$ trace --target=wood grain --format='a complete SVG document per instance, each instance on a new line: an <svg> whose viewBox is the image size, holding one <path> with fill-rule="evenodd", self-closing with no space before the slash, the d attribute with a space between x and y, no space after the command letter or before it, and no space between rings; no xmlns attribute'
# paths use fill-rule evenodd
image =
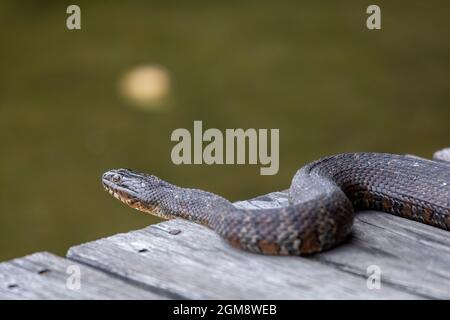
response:
<svg viewBox="0 0 450 320"><path fill-rule="evenodd" d="M450 232L380 212L368 211L357 213L352 236L343 244L329 251L309 257L287 257L265 256L241 251L230 246L212 231L202 226L182 220L173 220L150 226L141 230L124 233L73 247L67 252L67 260L48 253L39 253L5 262L0 264L0 298L7 299L158 299L165 298L188 299L450 299ZM282 191L235 203L237 207L254 208L268 208L287 205L287 192ZM82 286L80 290L67 289L67 267L74 264L81 268ZM369 290L367 286L368 266L377 266L381 272L381 288Z"/></svg>
<svg viewBox="0 0 450 320"><path fill-rule="evenodd" d="M0 263L0 298L3 299L160 299L165 297L151 292L85 265L59 257L49 253L43 252ZM79 267L80 273L80 287L70 286L71 281L67 287L67 282L72 273L67 273L69 266L75 266Z"/></svg>
<svg viewBox="0 0 450 320"><path fill-rule="evenodd" d="M450 250L446 244L450 242L450 233L405 219L378 212L364 212L358 214L354 228L353 236L344 244L330 251L310 257L277 257L254 254L232 248L212 231L204 227L182 220L173 220L148 227L144 229L114 236L71 248L68 253L68 257L133 281L164 290L173 297L196 299L355 299L393 299L450 298L450 278L448 268L450 261ZM237 206L252 208L263 208L286 205L287 199L286 192L277 192L248 201L237 202ZM372 265L378 266L382 272L380 289L368 290L367 285L367 268Z"/></svg>

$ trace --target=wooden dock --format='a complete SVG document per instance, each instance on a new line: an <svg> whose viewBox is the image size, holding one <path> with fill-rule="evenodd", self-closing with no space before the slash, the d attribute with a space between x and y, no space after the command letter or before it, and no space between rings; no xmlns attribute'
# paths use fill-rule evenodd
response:
<svg viewBox="0 0 450 320"><path fill-rule="evenodd" d="M362 212L357 214L352 236L346 243L332 250L309 257L282 257L266 256L244 252L231 247L212 231L204 227L181 220L173 220L149 226L144 229L116 235L70 248L65 259L49 253L37 253L0 264L0 298L7 299L450 299L450 232L380 212ZM276 192L247 201L237 202L236 206L258 208L282 206L287 202L286 192ZM381 288L369 290L367 283L369 266L375 266L381 273ZM79 287L68 286L70 274L66 273L74 266L80 270Z"/></svg>

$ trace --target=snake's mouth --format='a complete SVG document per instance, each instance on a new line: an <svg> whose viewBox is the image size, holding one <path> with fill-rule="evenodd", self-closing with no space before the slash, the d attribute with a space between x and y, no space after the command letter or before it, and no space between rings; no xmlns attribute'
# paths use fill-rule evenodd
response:
<svg viewBox="0 0 450 320"><path fill-rule="evenodd" d="M108 193L109 193L117 199L126 204L134 208L140 202L136 193L132 191L122 187L118 185L113 182L103 178L102 181L103 186Z"/></svg>
<svg viewBox="0 0 450 320"><path fill-rule="evenodd" d="M104 173L102 177L102 184L105 190L117 199L132 208L147 213L166 219L173 218L170 214L156 202L145 198L149 198L149 193L151 194L155 188L167 187L171 185L152 175L140 174L128 169L114 169Z"/></svg>
<svg viewBox="0 0 450 320"><path fill-rule="evenodd" d="M142 199L139 192L139 188L143 189L142 182L137 180L131 176L128 169L120 169L118 170L112 170L105 173L102 178L102 184L105 190L114 197L123 203L134 209L162 217L166 216L161 212L157 206L148 203Z"/></svg>
<svg viewBox="0 0 450 320"><path fill-rule="evenodd" d="M138 197L137 194L132 191L117 185L114 183L106 179L102 179L102 183L105 190L117 199L122 202L126 204L130 207L137 210L157 216L161 218L167 219L172 218L163 212L159 207L146 204L146 203L141 201Z"/></svg>

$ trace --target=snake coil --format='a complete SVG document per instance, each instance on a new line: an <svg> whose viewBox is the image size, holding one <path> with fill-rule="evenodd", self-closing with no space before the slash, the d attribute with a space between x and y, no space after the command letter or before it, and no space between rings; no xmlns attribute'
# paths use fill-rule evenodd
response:
<svg viewBox="0 0 450 320"><path fill-rule="evenodd" d="M306 165L299 170L293 178L289 191L290 204L282 208L248 210L236 208L231 202L220 196L201 190L178 187L152 175L134 172L128 169L119 169L106 172L101 179L105 189L115 197L135 209L165 218L184 218L210 227L235 247L258 253L281 255L307 255L328 249L342 242L351 231L355 211L368 209L379 210L450 231L450 172L449 151L443 151L435 154L436 161L428 160L412 156L377 153L347 153L323 158Z"/></svg>

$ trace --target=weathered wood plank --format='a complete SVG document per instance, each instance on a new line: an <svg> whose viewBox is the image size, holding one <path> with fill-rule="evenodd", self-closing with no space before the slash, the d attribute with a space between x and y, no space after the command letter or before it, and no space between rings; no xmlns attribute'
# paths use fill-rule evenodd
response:
<svg viewBox="0 0 450 320"><path fill-rule="evenodd" d="M4 262L0 264L0 299L160 299L165 297L132 285L120 279L111 276L88 266L44 252L42 252ZM67 286L67 279L71 274L66 273L68 267L75 265L79 267L80 275L80 287Z"/></svg>
<svg viewBox="0 0 450 320"><path fill-rule="evenodd" d="M446 148L441 150L440 150L434 153L433 158L436 160L444 161L448 163L450 162L450 148Z"/></svg>
<svg viewBox="0 0 450 320"><path fill-rule="evenodd" d="M433 298L450 299L450 293L450 240L450 232L381 212L366 211L357 213L352 237L344 244L330 251L316 255L311 259L323 262L344 271L365 277L369 265L378 266L381 270L383 283L388 284L405 291L414 293L425 298ZM287 191L267 195L248 201L241 202L240 206L256 208L287 205Z"/></svg>
<svg viewBox="0 0 450 320"><path fill-rule="evenodd" d="M432 260L435 265L428 265L422 261L419 265L429 272L429 268L436 267L435 271L417 279L419 271L415 270L411 259L419 259L419 254L408 256L397 255L399 248L394 248L394 253L390 253L390 246L399 243L400 238L410 239L399 233L392 233L387 228L383 234L384 239L379 239L378 227L368 224L360 217L355 224L355 236L341 247L309 258L295 257L272 257L248 253L232 248L212 231L204 227L180 220L174 220L151 226L144 229L114 236L71 248L67 254L70 258L102 269L133 281L160 288L178 297L211 299L220 298L248 299L257 298L293 299L300 298L312 299L317 298L368 298L372 299L445 297L449 294L443 289L447 284L443 282L438 271L446 261L445 257ZM258 208L286 205L287 200L285 191L260 197L253 200L236 203L237 206ZM367 267L373 264L378 265L382 272L382 285L380 290L369 290L366 285L367 278L366 271ZM445 233L437 235L436 243L449 236ZM392 228L397 218L382 213L383 218L391 221L388 217L393 219ZM418 241L413 239L405 244L414 247ZM434 253L427 253L426 258L432 257ZM420 229L421 225L410 222ZM411 254L408 250L402 253ZM341 252L342 257L336 253Z"/></svg>
<svg viewBox="0 0 450 320"><path fill-rule="evenodd" d="M326 254L318 255L314 258L334 266L339 269L356 274L365 275L368 264L378 266L382 272L383 282L427 298L450 299L450 249L448 245L450 238L448 232L407 220L397 217L378 212L365 212L357 215L352 238L345 244Z"/></svg>
<svg viewBox="0 0 450 320"><path fill-rule="evenodd" d="M272 257L248 253L230 247L212 231L201 226L180 220L172 220L140 230L114 236L71 248L67 254L70 258L147 285L158 287L182 298L197 299L306 299L329 298L343 299L348 298L418 298L416 296L386 285L380 290L369 290L366 286L366 278L354 275L311 259L294 257Z"/></svg>

